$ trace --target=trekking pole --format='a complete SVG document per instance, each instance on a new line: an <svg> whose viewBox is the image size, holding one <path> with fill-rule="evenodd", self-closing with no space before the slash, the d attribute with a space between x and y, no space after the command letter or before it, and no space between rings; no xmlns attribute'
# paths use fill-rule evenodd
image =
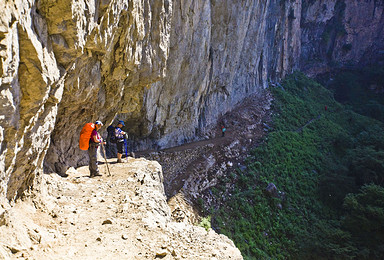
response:
<svg viewBox="0 0 384 260"><path fill-rule="evenodd" d="M103 150L104 157L106 164L108 172L109 175L107 176L111 176L111 175L108 164L106 156L106 154L103 142L101 142L102 152Z"/></svg>
<svg viewBox="0 0 384 260"><path fill-rule="evenodd" d="M127 140L128 138L128 134L125 134L124 139L125 154L125 159L127 162L128 152L128 150L127 152L128 148Z"/></svg>

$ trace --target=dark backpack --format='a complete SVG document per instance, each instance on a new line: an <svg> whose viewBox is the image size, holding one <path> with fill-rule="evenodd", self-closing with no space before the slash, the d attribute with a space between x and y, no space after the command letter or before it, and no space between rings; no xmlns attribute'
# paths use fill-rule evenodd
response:
<svg viewBox="0 0 384 260"><path fill-rule="evenodd" d="M117 141L117 139L115 133L115 127L111 125L112 126L110 126L107 128L108 138L111 143L116 143Z"/></svg>

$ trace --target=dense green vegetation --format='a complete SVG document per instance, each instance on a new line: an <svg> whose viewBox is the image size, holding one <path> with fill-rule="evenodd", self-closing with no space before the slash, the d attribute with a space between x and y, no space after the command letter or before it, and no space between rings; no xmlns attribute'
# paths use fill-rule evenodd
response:
<svg viewBox="0 0 384 260"><path fill-rule="evenodd" d="M362 115L335 101L333 93L314 81L299 73L295 73L286 79L281 86L272 89L275 98L274 107L273 129L258 148L252 151L248 159L246 170L233 172L212 190L219 200L223 194L231 194L222 202L220 207L210 210L213 228L230 237L241 251L245 259L384 259L384 123ZM269 196L265 190L269 183L274 183L279 191L276 196ZM234 183L234 190L227 191L226 183Z"/></svg>

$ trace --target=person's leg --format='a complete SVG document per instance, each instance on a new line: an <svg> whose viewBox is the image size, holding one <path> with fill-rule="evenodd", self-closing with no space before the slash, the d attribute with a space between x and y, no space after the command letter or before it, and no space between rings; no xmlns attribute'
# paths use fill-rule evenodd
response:
<svg viewBox="0 0 384 260"><path fill-rule="evenodd" d="M94 150L94 165L95 171L93 172L95 172L94 176L101 176L101 175L99 171L97 157L97 153L99 145L95 145Z"/></svg>
<svg viewBox="0 0 384 260"><path fill-rule="evenodd" d="M88 151L89 161L89 165L90 177L93 177L93 173L92 158L92 150L91 146L89 146Z"/></svg>
<svg viewBox="0 0 384 260"><path fill-rule="evenodd" d="M121 142L117 142L117 162L120 163L121 161L123 150L123 144L125 143Z"/></svg>
<svg viewBox="0 0 384 260"><path fill-rule="evenodd" d="M89 164L90 176L92 177L98 175L99 171L98 172L97 159L97 147L91 144L88 150L89 158Z"/></svg>

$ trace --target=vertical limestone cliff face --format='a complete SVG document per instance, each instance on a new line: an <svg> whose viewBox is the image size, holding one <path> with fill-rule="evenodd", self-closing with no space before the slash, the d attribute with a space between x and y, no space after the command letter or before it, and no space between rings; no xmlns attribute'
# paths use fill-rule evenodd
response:
<svg viewBox="0 0 384 260"><path fill-rule="evenodd" d="M15 198L30 186L44 165L46 171L64 172L68 167L84 165L88 160L85 152L78 149L78 136L84 123L100 119L107 125L117 116L128 123L130 133L141 140L141 148L167 147L195 139L215 123L217 119L245 97L266 87L294 69L302 69L311 74L323 72L333 66L360 65L380 61L383 55L383 1L355 1L249 0L238 1L220 0L185 0L181 1L163 0L56 0L14 0L0 2L0 197Z"/></svg>
<svg viewBox="0 0 384 260"><path fill-rule="evenodd" d="M333 1L322 0L320 1L304 1L303 6L301 27L302 33L302 49L300 61L300 67L310 75L314 75L335 69L342 68L354 68L384 62L384 2L371 0L367 1L350 0L342 1L343 0Z"/></svg>
<svg viewBox="0 0 384 260"><path fill-rule="evenodd" d="M180 144L189 141L198 135L203 134L206 129L214 124L219 116L229 110L246 96L268 86L268 81L276 81L297 66L300 52L300 27L301 1L206 1L188 1L174 2L170 38L170 48L166 71L168 75L152 85L144 94L143 116L129 121L133 133L142 136L148 136L162 148ZM122 114L120 118L132 118L131 114ZM298 19L293 19L289 16L291 11Z"/></svg>
<svg viewBox="0 0 384 260"><path fill-rule="evenodd" d="M40 9L51 25L48 29L54 33L56 41L53 45L57 53L71 61L57 59L65 68L65 92L58 112L56 126L51 136L51 145L45 160L46 171L63 172L69 167L87 164L87 154L77 148L78 136L83 123L100 119L109 124L117 113L119 118L127 121L130 133L142 139L142 148L167 147L191 140L210 126L220 114L224 113L245 96L267 86L269 79L276 80L291 70L299 57L300 45L299 19L289 19L289 11L293 10L300 17L301 1L282 3L278 1L246 1L236 4L229 1L202 1L164 2L155 1L131 2L127 5L118 1L111 1L97 8L87 8L86 16L81 16L85 9L78 11L72 7L73 17L81 17L81 22L57 20L61 12L71 8L56 5L47 7L44 2L40 2ZM82 54L76 56L71 45L82 49Z"/></svg>

